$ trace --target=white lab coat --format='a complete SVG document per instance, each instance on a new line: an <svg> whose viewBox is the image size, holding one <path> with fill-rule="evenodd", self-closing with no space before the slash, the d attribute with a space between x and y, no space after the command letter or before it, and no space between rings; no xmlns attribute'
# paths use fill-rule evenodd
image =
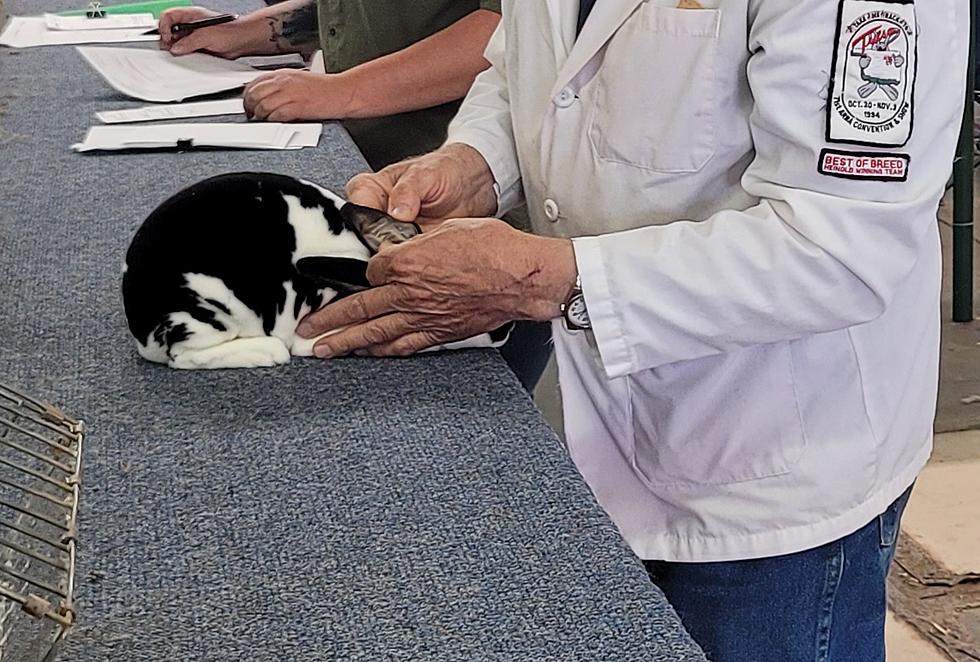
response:
<svg viewBox="0 0 980 662"><path fill-rule="evenodd" d="M599 500L640 558L691 561L733 560L783 554L814 547L853 532L871 520L912 483L930 453L937 384L941 259L936 210L951 168L964 94L968 4L963 0L919 0L913 131L904 147L830 145L825 134L828 79L832 67L839 2L824 0L700 0L705 9L676 9L676 0L599 0L577 41L574 32L578 0L504 0L503 19L486 52L492 67L478 78L450 130L449 141L468 143L483 153L497 181L501 213L526 198L536 233L572 238L594 332L575 334L556 321L554 332L569 452ZM819 154L824 147L909 157L907 182L852 180L818 173Z"/></svg>

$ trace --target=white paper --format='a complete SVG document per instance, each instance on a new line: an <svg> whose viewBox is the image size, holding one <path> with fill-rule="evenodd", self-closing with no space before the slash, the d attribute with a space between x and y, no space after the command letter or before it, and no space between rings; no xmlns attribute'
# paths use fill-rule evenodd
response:
<svg viewBox="0 0 980 662"><path fill-rule="evenodd" d="M324 55L322 50L317 50L313 56L309 68L312 73L326 74Z"/></svg>
<svg viewBox="0 0 980 662"><path fill-rule="evenodd" d="M96 117L102 122L108 124L177 119L195 117L243 114L244 108L242 98L186 103L153 105L121 110L97 112Z"/></svg>
<svg viewBox="0 0 980 662"><path fill-rule="evenodd" d="M102 18L89 18L85 16L61 16L54 14L44 14L45 26L50 30L65 31L94 30L141 29L144 31L158 27L158 22L151 13L140 13L138 14L118 14L108 15Z"/></svg>
<svg viewBox="0 0 980 662"><path fill-rule="evenodd" d="M196 53L175 57L168 52L155 49L91 47L78 47L78 51L113 88L133 98L156 102L174 102L198 96L237 89L259 76L262 72L246 65L203 53Z"/></svg>
<svg viewBox="0 0 980 662"><path fill-rule="evenodd" d="M71 146L77 151L173 148L178 146L178 142L190 141L193 146L283 150L317 146L322 129L322 124L251 123L196 123L126 126L97 126L90 128L83 142Z"/></svg>
<svg viewBox="0 0 980 662"><path fill-rule="evenodd" d="M292 128L294 132L287 144L286 149L300 149L304 147L316 147L322 132L322 124L289 124L283 125Z"/></svg>
<svg viewBox="0 0 980 662"><path fill-rule="evenodd" d="M18 48L22 48L39 46L96 43L112 43L159 40L158 36L143 34L146 29L114 29L65 31L49 30L46 25L44 17L10 17L0 36L0 45Z"/></svg>

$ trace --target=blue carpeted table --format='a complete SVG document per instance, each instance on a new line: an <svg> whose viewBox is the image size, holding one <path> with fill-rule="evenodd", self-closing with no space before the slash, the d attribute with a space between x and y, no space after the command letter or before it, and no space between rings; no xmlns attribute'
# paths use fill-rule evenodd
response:
<svg viewBox="0 0 980 662"><path fill-rule="evenodd" d="M293 152L211 152L78 155L68 150L93 121L94 110L136 106L113 91L68 47L0 51L0 378L63 405L91 426L84 464L78 598L80 621L63 652L64 660L163 660L703 660L673 613L593 499L562 448L502 361L493 352L467 352L398 360L300 360L276 370L179 373L138 360L124 324L118 277L129 236L152 207L180 187L217 172L256 168L307 176L337 189L365 165L342 128L328 123L319 148ZM13 0L7 6L14 15L79 4ZM218 8L242 10L242 2L218 2Z"/></svg>

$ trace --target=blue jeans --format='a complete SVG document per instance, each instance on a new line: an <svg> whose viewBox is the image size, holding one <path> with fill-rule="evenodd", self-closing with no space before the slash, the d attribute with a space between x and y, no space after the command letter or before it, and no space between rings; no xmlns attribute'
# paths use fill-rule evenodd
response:
<svg viewBox="0 0 980 662"><path fill-rule="evenodd" d="M911 487L879 516L856 532L821 547L789 555L743 561L708 563L645 562L652 579L664 592L693 638L700 644L711 662L885 662L884 637L886 575L895 551L901 516L911 491Z"/></svg>

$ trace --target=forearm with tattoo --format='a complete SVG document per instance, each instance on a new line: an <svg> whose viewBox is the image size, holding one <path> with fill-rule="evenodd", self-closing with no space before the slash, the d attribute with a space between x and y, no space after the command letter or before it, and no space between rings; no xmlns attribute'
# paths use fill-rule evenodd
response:
<svg viewBox="0 0 980 662"><path fill-rule="evenodd" d="M299 3L282 13L268 18L270 30L270 40L280 52L310 52L316 49L319 42L317 6L314 0L305 4Z"/></svg>

